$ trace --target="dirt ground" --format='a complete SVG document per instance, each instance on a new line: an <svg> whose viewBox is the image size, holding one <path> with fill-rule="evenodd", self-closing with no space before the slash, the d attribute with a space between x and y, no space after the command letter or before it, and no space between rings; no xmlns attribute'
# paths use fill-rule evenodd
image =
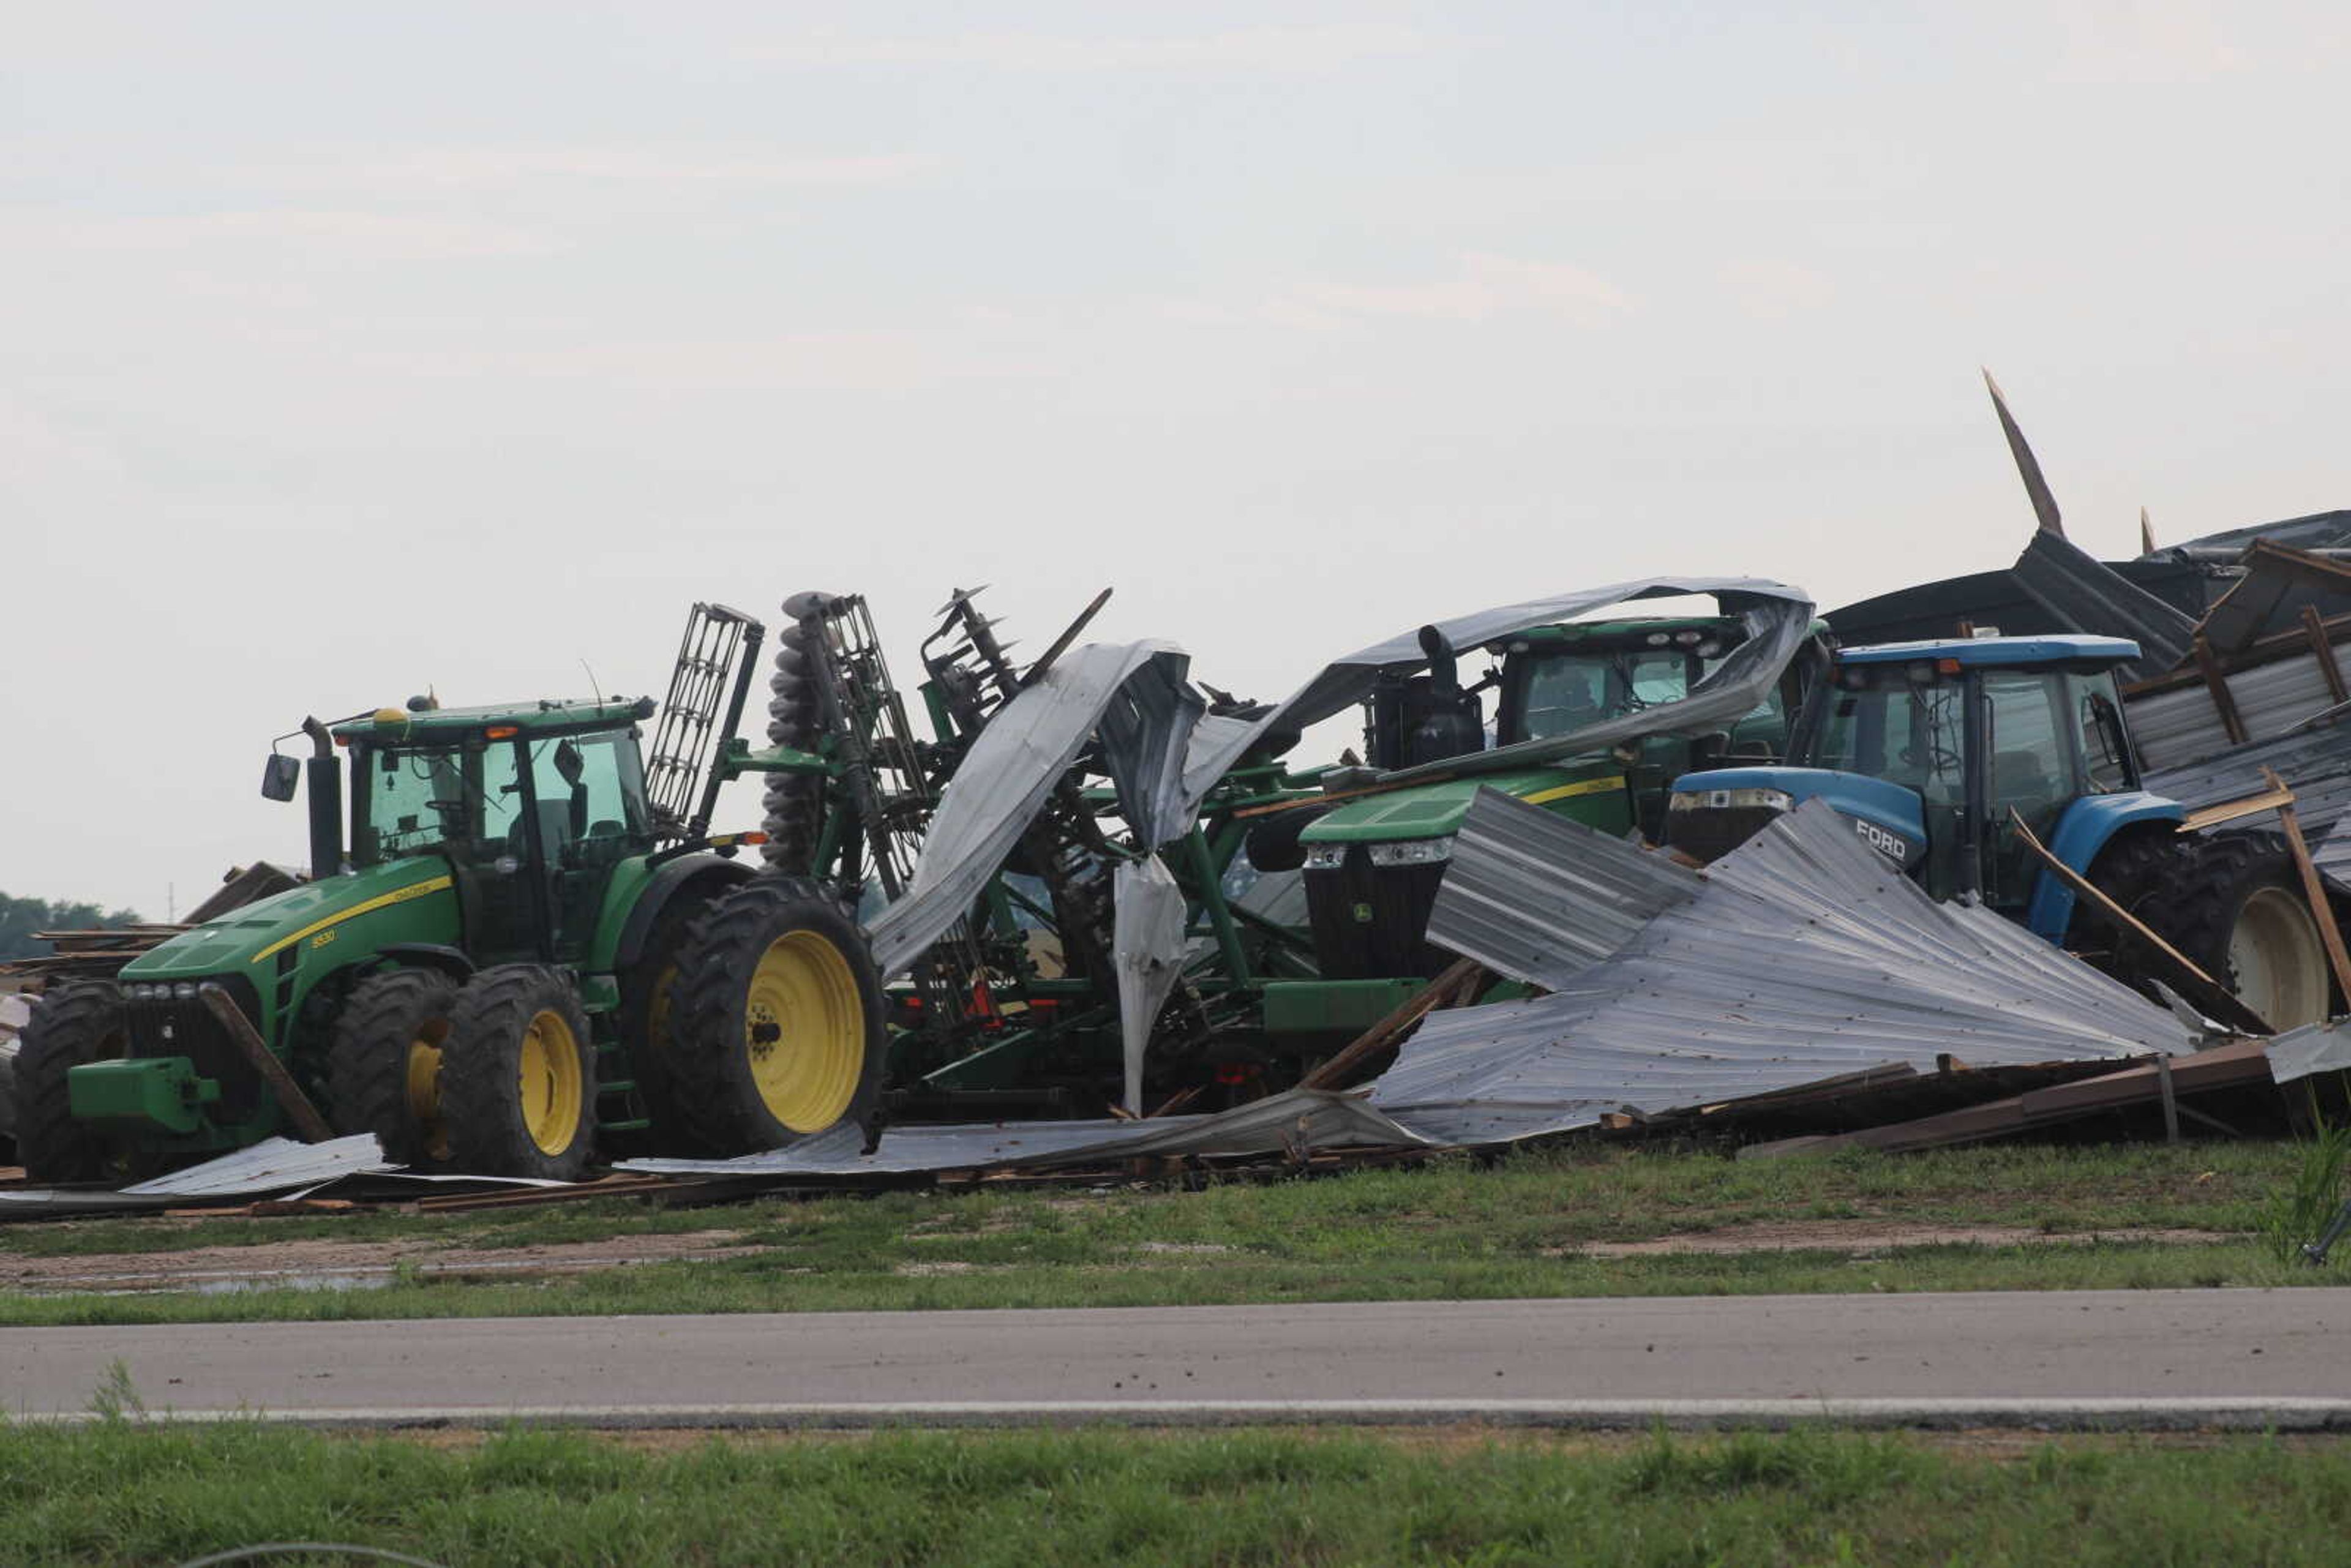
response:
<svg viewBox="0 0 2351 1568"><path fill-rule="evenodd" d="M1892 1249L1942 1245L2018 1246L2040 1244L2156 1243L2195 1245L2223 1243L2243 1239L2236 1233L2187 1228L2126 1228L2084 1232L2053 1232L2025 1227L1912 1225L1875 1220L1811 1220L1760 1223L1630 1242L1602 1242L1557 1250L1553 1255L1614 1258L1681 1254L1739 1254L1776 1250L1824 1250L1872 1253Z"/></svg>
<svg viewBox="0 0 2351 1568"><path fill-rule="evenodd" d="M0 1253L0 1290L52 1292L229 1291L284 1286L353 1290L388 1283L401 1270L430 1277L486 1281L578 1272L683 1260L715 1260L757 1253L737 1230L716 1228L685 1233L622 1236L584 1242L490 1249L450 1248L427 1236L371 1242L292 1240L160 1252L26 1257ZM1866 1255L1904 1248L1946 1245L1998 1247L2120 1242L2205 1245L2241 1239L2233 1233L2188 1228L2117 1228L2089 1232L2049 1232L2022 1227L1953 1227L1863 1219L1760 1223L1632 1242L1598 1242L1545 1251L1552 1257L1629 1258L1677 1254L1729 1255L1782 1250L1824 1250ZM1226 1253L1218 1244L1146 1242L1134 1249L1140 1258ZM896 1272L915 1276L977 1271L983 1265L940 1260L899 1264Z"/></svg>
<svg viewBox="0 0 2351 1568"><path fill-rule="evenodd" d="M0 1290L54 1291L225 1291L287 1285L358 1286L379 1281L405 1264L428 1275L485 1278L569 1272L692 1258L718 1259L754 1252L735 1230L716 1229L698 1232L627 1236L587 1242L479 1249L444 1248L429 1238L353 1243L300 1240L185 1249L175 1253L89 1254L53 1257L0 1256Z"/></svg>

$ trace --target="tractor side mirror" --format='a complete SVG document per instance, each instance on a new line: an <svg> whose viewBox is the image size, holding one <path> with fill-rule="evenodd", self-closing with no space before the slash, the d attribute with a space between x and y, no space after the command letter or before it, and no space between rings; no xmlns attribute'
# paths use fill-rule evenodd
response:
<svg viewBox="0 0 2351 1568"><path fill-rule="evenodd" d="M301 772L300 759L274 752L266 760L261 792L266 799L283 803L295 800L298 789Z"/></svg>

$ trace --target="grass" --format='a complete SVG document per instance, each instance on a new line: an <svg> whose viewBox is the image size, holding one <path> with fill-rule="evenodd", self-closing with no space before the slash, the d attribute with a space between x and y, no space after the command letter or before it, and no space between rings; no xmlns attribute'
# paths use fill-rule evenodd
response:
<svg viewBox="0 0 2351 1568"><path fill-rule="evenodd" d="M0 1560L26 1568L170 1563L266 1540L365 1542L449 1564L1426 1564L2158 1563L2340 1562L2351 1513L2351 1450L2337 1443L2085 1439L1997 1448L1830 1432L1630 1440L1296 1433L918 1433L658 1444L519 1429L465 1443L333 1437L262 1426L162 1430L121 1418L81 1429L0 1429Z"/></svg>
<svg viewBox="0 0 2351 1568"><path fill-rule="evenodd" d="M2289 1183L2273 1195L2261 1229L2272 1256L2282 1264L2292 1264L2300 1258L2303 1246L2318 1239L2333 1219L2340 1206L2346 1166L2351 1166L2351 1124L2330 1124L2314 1108L2316 1136L2298 1145L2299 1156Z"/></svg>
<svg viewBox="0 0 2351 1568"><path fill-rule="evenodd" d="M477 1282L408 1270L389 1288L361 1291L269 1291L231 1295L0 1295L0 1322L29 1323L895 1308L1179 1304L1251 1301L2321 1283L2341 1276L2277 1262L2259 1233L2304 1163L2295 1145L2231 1142L2201 1145L1995 1146L1896 1157L1854 1152L1823 1158L1741 1163L1705 1155L1571 1148L1523 1154L1489 1169L1465 1159L1270 1185L1226 1185L1194 1193L1157 1189L892 1194L678 1211L617 1202L463 1217L372 1215L283 1220L108 1220L0 1230L0 1250L61 1255L289 1240L414 1241L473 1248L506 1248L723 1228L755 1253L564 1276ZM1871 1256L1827 1250L1593 1258L1583 1246L1789 1219L2018 1228L2049 1237L2134 1228L2204 1229L2242 1239L2207 1246L2125 1240L2065 1246L1905 1246Z"/></svg>

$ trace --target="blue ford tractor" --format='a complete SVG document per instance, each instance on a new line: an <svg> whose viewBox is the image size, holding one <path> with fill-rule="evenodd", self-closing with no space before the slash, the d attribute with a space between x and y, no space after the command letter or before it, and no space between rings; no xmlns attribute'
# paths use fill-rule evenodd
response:
<svg viewBox="0 0 2351 1568"><path fill-rule="evenodd" d="M2333 992L2321 936L2285 845L2267 832L2185 832L2180 803L2145 790L2112 671L2140 653L2131 641L2091 635L2036 635L1897 643L1839 650L1830 678L1815 685L1794 726L1787 766L1733 768L1683 775L1671 786L1667 841L1701 862L1716 858L1807 799L1823 798L1851 821L1858 837L1942 899L1970 894L2135 982L2155 973L2143 947L2035 857L2011 825L2019 816L2050 852L2223 984L2274 1030L2325 1018Z"/></svg>

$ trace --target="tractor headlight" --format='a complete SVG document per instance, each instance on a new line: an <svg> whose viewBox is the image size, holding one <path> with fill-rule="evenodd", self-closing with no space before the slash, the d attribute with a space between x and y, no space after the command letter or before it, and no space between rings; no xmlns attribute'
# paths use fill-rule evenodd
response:
<svg viewBox="0 0 2351 1568"><path fill-rule="evenodd" d="M1455 839L1450 835L1440 838L1374 843L1369 846L1369 859L1374 867L1409 866L1442 862L1451 859Z"/></svg>
<svg viewBox="0 0 2351 1568"><path fill-rule="evenodd" d="M1675 791L1669 799L1669 811L1734 809L1762 810L1777 812L1792 811L1795 803L1793 797L1785 791L1766 788L1740 788L1722 789Z"/></svg>
<svg viewBox="0 0 2351 1568"><path fill-rule="evenodd" d="M192 1000L196 998L198 991L198 985L193 981L182 981L172 987L172 996L178 1000Z"/></svg>
<svg viewBox="0 0 2351 1568"><path fill-rule="evenodd" d="M1322 871L1338 870L1343 862L1348 846L1343 842L1321 842L1308 845L1303 864L1305 870Z"/></svg>

